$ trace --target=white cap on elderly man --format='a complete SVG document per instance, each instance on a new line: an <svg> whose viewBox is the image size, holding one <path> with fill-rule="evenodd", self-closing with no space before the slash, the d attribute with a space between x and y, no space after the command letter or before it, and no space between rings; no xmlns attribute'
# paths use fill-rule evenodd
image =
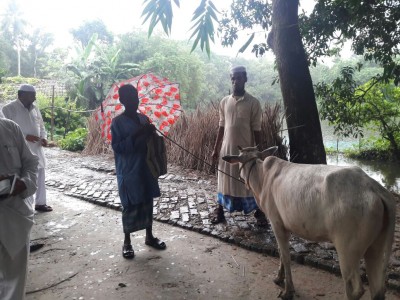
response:
<svg viewBox="0 0 400 300"><path fill-rule="evenodd" d="M234 66L236 67L232 67L231 70L231 74L237 73L246 72L246 68L243 66Z"/></svg>
<svg viewBox="0 0 400 300"><path fill-rule="evenodd" d="M19 87L19 91L30 92L36 92L35 87L31 85L27 84L23 84Z"/></svg>

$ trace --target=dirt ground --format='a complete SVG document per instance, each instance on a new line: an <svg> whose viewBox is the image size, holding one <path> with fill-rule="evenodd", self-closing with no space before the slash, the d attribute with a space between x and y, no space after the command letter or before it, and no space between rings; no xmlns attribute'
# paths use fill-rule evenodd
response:
<svg viewBox="0 0 400 300"><path fill-rule="evenodd" d="M144 244L144 230L132 235L132 242L137 256L132 260L122 259L121 252L123 238L120 212L102 207L64 195L59 190L48 190L54 211L50 213L40 213L36 215L36 224L33 229L32 240L45 243L44 248L30 255L27 291L27 300L39 299L43 300L66 299L108 299L112 300L137 299L276 299L281 289L272 282L277 272L279 260L246 250L211 237L159 222L154 223L154 233L168 244L165 251L156 251ZM344 299L342 278L323 271L292 263L293 274L296 291L295 299ZM386 299L399 299L399 296L389 291ZM362 299L370 299L368 290Z"/></svg>

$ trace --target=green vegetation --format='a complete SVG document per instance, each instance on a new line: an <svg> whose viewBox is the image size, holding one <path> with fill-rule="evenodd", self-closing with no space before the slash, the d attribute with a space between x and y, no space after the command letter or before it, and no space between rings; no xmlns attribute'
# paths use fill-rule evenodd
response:
<svg viewBox="0 0 400 300"><path fill-rule="evenodd" d="M75 48L76 55L73 61L65 66L68 72L71 89L69 91L71 98L78 102L82 107L86 107L90 109L96 109L105 98L112 84L122 80L127 79L137 73L138 69L138 65L133 63L121 63L119 58L120 50L115 47L99 43L97 33L94 33L86 45L82 46L78 43Z"/></svg>
<svg viewBox="0 0 400 300"><path fill-rule="evenodd" d="M360 145L359 149L353 149L355 148L345 150L344 155L353 159L370 160L390 161L398 159L395 157L393 157L393 153L390 149L390 145L387 141L380 139L372 138L367 139L362 139Z"/></svg>
<svg viewBox="0 0 400 300"><path fill-rule="evenodd" d="M68 133L65 138L64 138L59 141L59 145L62 149L70 151L82 151L85 147L85 143L87 136L88 132L86 128L79 128L75 130Z"/></svg>
<svg viewBox="0 0 400 300"><path fill-rule="evenodd" d="M80 128L85 127L85 117L80 113L76 113L77 107L75 102L67 101L63 98L57 97L54 100L54 110L53 114L54 120L54 136L53 138L57 141L64 137L67 132L76 130ZM52 114L51 105L51 99L45 97L39 93L37 95L37 102L41 112L46 129L50 139L51 129L51 118Z"/></svg>
<svg viewBox="0 0 400 300"><path fill-rule="evenodd" d="M337 154L337 149L336 149L332 147L325 147L325 151L327 155L332 155Z"/></svg>
<svg viewBox="0 0 400 300"><path fill-rule="evenodd" d="M19 76L15 76L17 77L4 77L0 83L1 85L1 93L0 97L4 99L5 100L12 100L16 99L17 95L17 87L23 83L27 83L29 84L36 85L39 81L39 79L35 78L26 78Z"/></svg>
<svg viewBox="0 0 400 300"><path fill-rule="evenodd" d="M359 136L363 137L366 129L372 130L379 133L380 138L375 138L373 142L368 142L369 150L362 150L367 154L361 154L364 155L382 157L383 152L389 152L392 157L400 160L400 87L396 87L393 82L383 83L377 80L372 80L363 84L358 84L353 77L355 69L350 67L342 68L341 75L330 84L322 83L317 84L316 89L316 93L321 97L320 108L321 116L334 126L335 132L345 137L352 136L356 138Z"/></svg>

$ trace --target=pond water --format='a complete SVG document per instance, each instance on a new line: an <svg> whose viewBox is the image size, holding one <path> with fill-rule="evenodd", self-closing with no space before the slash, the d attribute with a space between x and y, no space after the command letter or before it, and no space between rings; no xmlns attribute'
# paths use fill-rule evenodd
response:
<svg viewBox="0 0 400 300"><path fill-rule="evenodd" d="M390 190L400 194L400 163L387 162L383 161L372 161L356 160L344 157L341 153L336 155L327 155L327 163L330 165L348 166L353 165L359 166L361 168L371 177L377 181Z"/></svg>
<svg viewBox="0 0 400 300"><path fill-rule="evenodd" d="M396 163L383 161L370 161L351 159L343 156L340 152L346 149L359 147L360 140L353 138L340 138L336 134L335 136L333 127L329 126L326 122L322 121L321 126L325 148L330 148L334 150L338 150L338 154L328 155L327 158L327 163L330 165L346 166L355 165L361 168L371 177L390 190L400 194L400 162ZM288 137L283 133L283 137L288 141ZM365 135L372 135L370 132Z"/></svg>
<svg viewBox="0 0 400 300"><path fill-rule="evenodd" d="M400 163L381 161L373 161L357 160L344 157L341 153L327 156L327 163L331 165L347 166L352 165L356 165L363 169L368 175L390 190L400 193ZM333 128L323 122L321 122L324 142L325 147L341 151L359 146L359 140L354 138L338 138L333 132Z"/></svg>
<svg viewBox="0 0 400 300"><path fill-rule="evenodd" d="M322 121L321 124L322 133L323 133L324 144L326 148L330 148L334 150L342 151L346 149L353 148L358 148L360 143L360 140L352 137L348 137L346 138L342 137L338 137L334 132L334 128L328 125L327 122ZM370 132L365 135L369 136Z"/></svg>

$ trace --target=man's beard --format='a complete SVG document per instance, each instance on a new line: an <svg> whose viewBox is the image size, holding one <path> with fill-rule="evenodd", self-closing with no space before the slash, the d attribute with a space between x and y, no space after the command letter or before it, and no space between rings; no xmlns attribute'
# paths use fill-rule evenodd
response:
<svg viewBox="0 0 400 300"><path fill-rule="evenodd" d="M233 87L233 91L235 95L243 95L245 92L244 86L243 88L236 87L238 88Z"/></svg>

